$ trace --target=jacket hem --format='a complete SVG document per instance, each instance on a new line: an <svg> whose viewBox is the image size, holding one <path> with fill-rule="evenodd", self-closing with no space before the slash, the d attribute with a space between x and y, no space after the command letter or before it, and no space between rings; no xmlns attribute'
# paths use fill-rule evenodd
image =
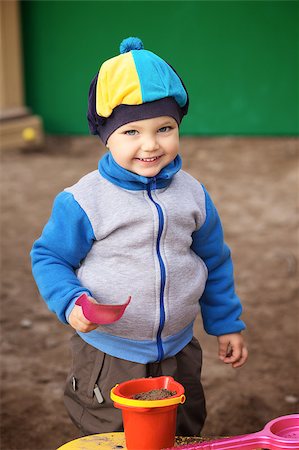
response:
<svg viewBox="0 0 299 450"><path fill-rule="evenodd" d="M85 342L103 352L118 358L131 361L138 363L145 364L152 362L156 362L158 359L158 349L156 340L133 340L112 335L93 330L93 331L86 333L77 332L78 334ZM164 359L175 355L190 342L193 336L193 322L178 333L172 336L163 339L162 342L164 353Z"/></svg>

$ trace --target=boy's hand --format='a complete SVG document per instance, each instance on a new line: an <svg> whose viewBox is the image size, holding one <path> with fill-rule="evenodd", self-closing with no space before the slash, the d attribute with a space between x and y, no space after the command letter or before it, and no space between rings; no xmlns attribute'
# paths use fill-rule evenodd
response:
<svg viewBox="0 0 299 450"><path fill-rule="evenodd" d="M93 330L97 328L99 324L95 324L86 319L83 313L82 307L78 305L75 305L70 314L68 320L70 325L76 330L85 333ZM89 300L95 302L95 300L90 297L88 297Z"/></svg>
<svg viewBox="0 0 299 450"><path fill-rule="evenodd" d="M224 363L228 364L232 364L233 368L241 367L246 361L248 357L248 351L245 345L243 337L240 333L234 333L218 336L218 351L219 357Z"/></svg>

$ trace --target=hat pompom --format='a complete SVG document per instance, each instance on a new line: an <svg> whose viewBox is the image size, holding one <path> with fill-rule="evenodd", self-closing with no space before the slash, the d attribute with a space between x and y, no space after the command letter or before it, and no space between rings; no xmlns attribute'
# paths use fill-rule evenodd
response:
<svg viewBox="0 0 299 450"><path fill-rule="evenodd" d="M121 42L120 47L120 52L121 54L129 52L132 50L140 50L144 49L144 46L141 40L137 37L128 37Z"/></svg>

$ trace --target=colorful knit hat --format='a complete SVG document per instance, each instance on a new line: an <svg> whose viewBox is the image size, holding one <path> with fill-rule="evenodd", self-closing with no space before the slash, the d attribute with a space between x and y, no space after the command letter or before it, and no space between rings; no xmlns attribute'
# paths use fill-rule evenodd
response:
<svg viewBox="0 0 299 450"><path fill-rule="evenodd" d="M161 116L172 116L179 125L183 117L187 114L189 101L187 92L182 81L173 68L157 55L144 49L142 41L134 36L123 40L120 46L120 55L105 61L91 83L89 93L88 112L87 116L90 130L92 134L98 134L105 145L109 137L116 129L129 122Z"/></svg>

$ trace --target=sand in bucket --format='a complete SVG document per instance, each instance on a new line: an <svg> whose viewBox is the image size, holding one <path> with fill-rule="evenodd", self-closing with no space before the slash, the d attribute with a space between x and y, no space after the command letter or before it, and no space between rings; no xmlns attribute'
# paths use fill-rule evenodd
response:
<svg viewBox="0 0 299 450"><path fill-rule="evenodd" d="M127 381L115 386L111 391L111 398L114 402L114 406L122 410L122 413L127 450L159 450L163 448L173 447L175 440L177 409L178 405L185 402L184 387L169 376L162 376L160 377L135 379ZM163 389L176 393L167 398L156 400L141 400L133 398L138 394Z"/></svg>

